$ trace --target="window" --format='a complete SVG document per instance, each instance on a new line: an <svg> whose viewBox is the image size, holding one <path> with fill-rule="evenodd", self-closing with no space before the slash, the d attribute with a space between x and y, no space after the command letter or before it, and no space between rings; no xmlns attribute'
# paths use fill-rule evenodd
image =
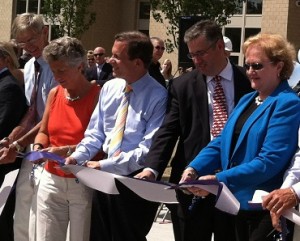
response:
<svg viewBox="0 0 300 241"><path fill-rule="evenodd" d="M249 37L257 34L262 30L259 28L246 28L245 31L245 40Z"/></svg>
<svg viewBox="0 0 300 241"><path fill-rule="evenodd" d="M26 12L35 13L39 13L38 9L39 1L42 3L44 1L40 0L17 0L17 6L16 4L17 14L21 14ZM28 4L28 9L26 9L26 8Z"/></svg>
<svg viewBox="0 0 300 241"><path fill-rule="evenodd" d="M140 2L139 9L139 19L150 19L150 3L148 2Z"/></svg>
<svg viewBox="0 0 300 241"><path fill-rule="evenodd" d="M262 0L247 0L246 14L262 14Z"/></svg>
<svg viewBox="0 0 300 241"><path fill-rule="evenodd" d="M224 35L230 39L232 43L233 47L233 51L231 52L240 52L241 36L241 28L225 28L225 33Z"/></svg>
<svg viewBox="0 0 300 241"><path fill-rule="evenodd" d="M236 8L237 10L236 14L242 14L243 12L243 1L239 1L235 0L236 4Z"/></svg>
<svg viewBox="0 0 300 241"><path fill-rule="evenodd" d="M29 0L28 11L28 12L33 13L38 13L38 0Z"/></svg>
<svg viewBox="0 0 300 241"><path fill-rule="evenodd" d="M18 0L17 3L17 14L20 14L26 12L26 0Z"/></svg>

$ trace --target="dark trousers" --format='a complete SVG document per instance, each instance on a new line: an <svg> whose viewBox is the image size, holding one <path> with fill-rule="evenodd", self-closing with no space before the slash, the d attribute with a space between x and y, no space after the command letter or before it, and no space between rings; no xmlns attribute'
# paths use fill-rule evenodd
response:
<svg viewBox="0 0 300 241"><path fill-rule="evenodd" d="M247 211L241 210L236 217L236 235L237 241L274 241L274 235L278 235L278 232L273 229L269 211ZM294 225L289 221L287 221L287 225L289 232L286 241L292 241L293 237L293 233Z"/></svg>
<svg viewBox="0 0 300 241"><path fill-rule="evenodd" d="M14 241L13 228L13 219L15 207L15 186L13 186L11 191L9 195L0 217L0 240L10 241ZM15 163L9 164L0 165L0 186L2 185L6 174L16 169L20 168L21 160L18 158Z"/></svg>
<svg viewBox="0 0 300 241"><path fill-rule="evenodd" d="M116 180L116 184L120 194L118 195L110 195L99 192L98 191L94 192L92 208L91 229L90 241L146 241L146 236L150 230L158 207L158 203L149 202L141 198L121 183Z"/></svg>
<svg viewBox="0 0 300 241"><path fill-rule="evenodd" d="M215 195L210 195L202 200L200 197L192 207L191 206L193 196L184 194L180 191L178 191L177 196L180 203L179 205L167 205L171 212L171 216L173 224L173 228L175 239L177 241L187 241L196 240L207 241L211 241L212 233L214 233L214 241L235 241L234 224L234 216L220 211L215 208Z"/></svg>
<svg viewBox="0 0 300 241"><path fill-rule="evenodd" d="M13 189L9 195L5 206L0 217L0 240L10 241L14 241L13 226L13 218L15 207L15 188L13 188Z"/></svg>

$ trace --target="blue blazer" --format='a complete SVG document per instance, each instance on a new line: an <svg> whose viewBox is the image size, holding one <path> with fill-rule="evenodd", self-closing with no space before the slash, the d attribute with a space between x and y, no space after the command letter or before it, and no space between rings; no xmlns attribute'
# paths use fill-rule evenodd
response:
<svg viewBox="0 0 300 241"><path fill-rule="evenodd" d="M229 118L221 134L207 145L189 165L197 171L200 176L214 174L216 170L222 170L215 175L219 181L225 183L241 204L241 209L245 210L249 210L248 201L251 200L255 190L259 189L264 190L269 192L280 187L283 181L283 175L289 164L297 148L298 140L298 132L300 117L300 99L289 86L287 81L283 81L276 89L250 116L245 122L231 155L231 145L235 127L238 119L243 112L254 100L258 94L256 91L246 95L241 99Z"/></svg>

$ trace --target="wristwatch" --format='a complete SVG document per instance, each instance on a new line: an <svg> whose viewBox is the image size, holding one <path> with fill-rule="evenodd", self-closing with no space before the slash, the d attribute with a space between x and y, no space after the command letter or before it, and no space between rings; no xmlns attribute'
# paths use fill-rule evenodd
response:
<svg viewBox="0 0 300 241"><path fill-rule="evenodd" d="M17 152L21 152L24 151L25 148L22 146L16 141L15 141L11 144L16 147Z"/></svg>
<svg viewBox="0 0 300 241"><path fill-rule="evenodd" d="M68 157L73 153L71 147L72 146L68 146L68 150L66 154L67 158Z"/></svg>

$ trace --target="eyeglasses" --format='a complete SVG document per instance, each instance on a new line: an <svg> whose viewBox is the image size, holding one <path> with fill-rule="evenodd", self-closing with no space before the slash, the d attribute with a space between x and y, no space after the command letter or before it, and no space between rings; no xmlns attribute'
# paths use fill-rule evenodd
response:
<svg viewBox="0 0 300 241"><path fill-rule="evenodd" d="M104 55L104 53L98 53L94 54L95 57L99 56L100 57Z"/></svg>
<svg viewBox="0 0 300 241"><path fill-rule="evenodd" d="M164 51L165 49L165 47L157 46L153 47L158 50L160 50Z"/></svg>
<svg viewBox="0 0 300 241"><path fill-rule="evenodd" d="M20 42L16 44L21 48L27 47L25 46L28 45L33 45L37 42L38 38L39 37L34 37L29 40L25 42Z"/></svg>
<svg viewBox="0 0 300 241"><path fill-rule="evenodd" d="M261 63L245 63L244 66L247 71L250 70L250 66L253 70L257 71L260 70L264 68L264 65ZM267 63L271 63L273 62L269 62Z"/></svg>
<svg viewBox="0 0 300 241"><path fill-rule="evenodd" d="M250 66L253 70L260 70L264 67L263 64L259 63L255 63L249 64L245 63L244 66L246 70L250 70Z"/></svg>
<svg viewBox="0 0 300 241"><path fill-rule="evenodd" d="M212 43L206 50L197 51L196 53L188 53L187 56L189 59L201 58L205 56L212 47L216 44L219 39L218 39Z"/></svg>

